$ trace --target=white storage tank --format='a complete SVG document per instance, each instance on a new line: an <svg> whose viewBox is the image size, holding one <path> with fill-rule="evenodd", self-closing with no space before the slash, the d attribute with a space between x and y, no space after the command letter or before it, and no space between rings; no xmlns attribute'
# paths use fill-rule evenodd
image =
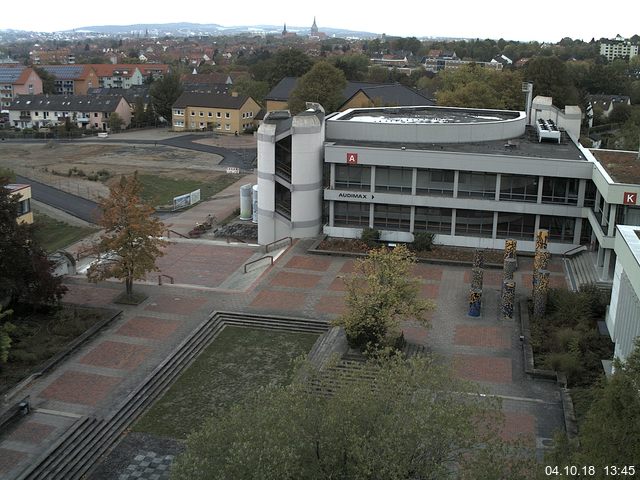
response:
<svg viewBox="0 0 640 480"><path fill-rule="evenodd" d="M240 220L252 220L252 184L245 184L240 187Z"/></svg>

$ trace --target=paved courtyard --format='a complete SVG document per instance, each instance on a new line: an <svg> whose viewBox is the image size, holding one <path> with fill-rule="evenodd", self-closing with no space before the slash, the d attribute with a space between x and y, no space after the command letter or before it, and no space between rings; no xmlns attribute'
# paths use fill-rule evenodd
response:
<svg viewBox="0 0 640 480"><path fill-rule="evenodd" d="M105 282L94 285L79 277L68 279L67 302L111 307L123 311L119 317L54 370L33 382L20 395L31 395L34 412L0 438L0 477L12 479L83 415L105 418L143 380L199 325L214 311L228 311L285 315L308 318L332 319L344 311L345 288L343 278L353 271L354 260L345 257L319 256L306 253L311 241L298 241L252 281L240 283L244 288L226 288L230 278L243 279L243 264L263 254L255 247L183 241L169 246L159 265L163 274L173 276L177 285L149 282L135 285L135 289L149 295L139 306L113 305L113 300L122 290L122 284ZM506 420L501 433L504 438L522 437L541 452L556 429L563 428L562 406L556 384L532 380L524 374L519 330L515 322L502 320L498 313L501 271L486 271L481 316L475 319L467 315L470 267L419 264L413 270L420 279L422 297L435 301L436 309L429 314L431 329L409 322L404 327L405 337L442 357L459 377L477 382L487 393L501 398ZM124 443L125 451L119 450L117 466L91 478L166 478L165 468L176 453L175 448ZM531 287L531 261L523 258L515 276L519 296L529 295ZM561 264L554 258L550 270L553 285L566 286Z"/></svg>

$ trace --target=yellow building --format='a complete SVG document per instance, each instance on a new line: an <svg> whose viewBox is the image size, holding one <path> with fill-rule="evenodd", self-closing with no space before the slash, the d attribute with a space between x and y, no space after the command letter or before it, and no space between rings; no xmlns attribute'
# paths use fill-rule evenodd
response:
<svg viewBox="0 0 640 480"><path fill-rule="evenodd" d="M248 96L235 93L229 95L223 94L187 93L182 94L172 107L172 127L174 131L190 131L212 129L218 133L239 134L256 124L256 117L261 109L257 102Z"/></svg>
<svg viewBox="0 0 640 480"><path fill-rule="evenodd" d="M17 219L18 223L22 223L33 224L33 213L31 209L31 186L24 184L9 184L5 186L10 192L13 195L18 197L19 202L17 214Z"/></svg>

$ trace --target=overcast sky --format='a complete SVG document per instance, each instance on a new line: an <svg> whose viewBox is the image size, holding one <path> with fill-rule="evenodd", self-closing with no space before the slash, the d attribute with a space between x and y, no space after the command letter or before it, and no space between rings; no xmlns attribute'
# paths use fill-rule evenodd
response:
<svg viewBox="0 0 640 480"><path fill-rule="evenodd" d="M320 32L323 27L345 28L397 36L489 38L526 41L531 40L555 42L566 36L587 41L603 37L612 38L618 33L627 38L640 31L640 2L629 0L615 2L612 9L603 9L603 0L550 0L525 2L521 0L432 0L393 2L334 0L307 1L293 0L239 0L232 2L220 2L193 0L184 2L128 0L111 0L104 2L33 0L24 4L16 2L11 10L5 10L0 19L0 29L15 29L41 31L57 31L96 25L125 25L139 23L165 23L176 22L213 23L225 26L267 24L309 27L315 15Z"/></svg>

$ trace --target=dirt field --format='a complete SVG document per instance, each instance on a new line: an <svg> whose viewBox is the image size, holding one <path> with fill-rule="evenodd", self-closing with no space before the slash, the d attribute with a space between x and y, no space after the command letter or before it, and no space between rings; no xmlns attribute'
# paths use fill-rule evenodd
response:
<svg viewBox="0 0 640 480"><path fill-rule="evenodd" d="M217 166L222 157L212 154L163 146L137 145L97 144L82 143L64 144L52 143L16 144L7 142L0 144L0 166L10 168L19 174L87 198L95 199L108 193L108 182L91 181L81 176L68 176L69 170L74 168L90 175L106 169L112 178L135 172L166 175L176 178L189 178L197 180L208 180L224 173L224 168Z"/></svg>

